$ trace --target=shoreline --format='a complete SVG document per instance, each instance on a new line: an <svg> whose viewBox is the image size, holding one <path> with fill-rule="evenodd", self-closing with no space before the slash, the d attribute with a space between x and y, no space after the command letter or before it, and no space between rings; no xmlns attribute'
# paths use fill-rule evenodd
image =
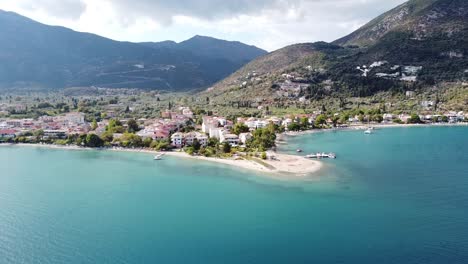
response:
<svg viewBox="0 0 468 264"><path fill-rule="evenodd" d="M303 178L316 173L322 169L323 165L320 161L312 160L307 159L301 156L276 153L269 152L270 154L275 156L278 160L265 160L255 159L259 161L243 159L230 159L214 158L199 156L191 156L184 152L170 151L157 151L145 149L106 148L98 149L74 146L66 146L42 144L8 143L10 144L0 144L0 147L3 146L32 147L64 150L97 151L108 151L119 152L155 154L163 153L168 156L196 160L207 161L243 169L279 176L293 176L293 178Z"/></svg>
<svg viewBox="0 0 468 264"><path fill-rule="evenodd" d="M324 129L315 129L303 131L290 131L279 134L280 139L284 136L290 137L291 136L298 136L326 132L342 131L359 130L364 130L370 127L379 128L377 129L386 128L394 128L417 127L449 127L468 126L468 123L462 123L455 123L451 124L447 123L423 124L398 124L394 123L386 124L361 124L351 125L347 127L343 127Z"/></svg>

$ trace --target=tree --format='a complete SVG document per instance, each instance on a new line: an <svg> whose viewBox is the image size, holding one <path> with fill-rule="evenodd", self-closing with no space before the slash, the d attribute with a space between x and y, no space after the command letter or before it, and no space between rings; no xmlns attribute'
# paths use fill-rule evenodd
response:
<svg viewBox="0 0 468 264"><path fill-rule="evenodd" d="M141 147L143 144L141 137L131 133L124 133L120 139L119 140L124 147Z"/></svg>
<svg viewBox="0 0 468 264"><path fill-rule="evenodd" d="M331 118L333 125L333 127L336 127L340 118L338 117L340 116L335 115Z"/></svg>
<svg viewBox="0 0 468 264"><path fill-rule="evenodd" d="M208 141L208 146L215 148L217 148L219 145L219 140L217 138L211 137L210 137Z"/></svg>
<svg viewBox="0 0 468 264"><path fill-rule="evenodd" d="M201 147L201 145L199 141L197 141L199 140L195 138L193 143L192 146L195 152L199 152L199 151Z"/></svg>
<svg viewBox="0 0 468 264"><path fill-rule="evenodd" d="M319 114L315 120L315 126L320 127L325 124L326 124L326 119L327 119L325 115L321 114L320 116Z"/></svg>
<svg viewBox="0 0 468 264"><path fill-rule="evenodd" d="M113 141L113 133L109 131L107 131L103 133L102 132L101 137L105 142L109 142L109 143Z"/></svg>
<svg viewBox="0 0 468 264"><path fill-rule="evenodd" d="M85 145L88 147L96 148L105 146L104 145L104 142L98 135L94 134L89 134L86 136Z"/></svg>
<svg viewBox="0 0 468 264"><path fill-rule="evenodd" d="M224 142L223 145L223 152L226 153L230 153L231 151L231 146L228 142Z"/></svg>
<svg viewBox="0 0 468 264"><path fill-rule="evenodd" d="M129 119L127 123L128 129L126 130L130 133L134 133L138 131L139 131L139 126L135 119L130 119L130 121Z"/></svg>
<svg viewBox="0 0 468 264"><path fill-rule="evenodd" d="M184 149L187 154L191 156L195 153L195 151L193 147L194 146L190 146L188 147L187 147Z"/></svg>
<svg viewBox="0 0 468 264"><path fill-rule="evenodd" d="M267 155L266 152L262 152L261 157L264 161L265 160L267 159Z"/></svg>
<svg viewBox="0 0 468 264"><path fill-rule="evenodd" d="M381 114L377 114L373 116L372 115L372 120L378 123L381 123L383 120L383 116Z"/></svg>
<svg viewBox="0 0 468 264"><path fill-rule="evenodd" d="M98 125L96 119L93 119L91 126L91 128L93 131L97 129L98 127Z"/></svg>
<svg viewBox="0 0 468 264"><path fill-rule="evenodd" d="M421 119L420 119L419 115L416 114L412 114L408 120L407 119L407 123L412 124L417 124L422 123Z"/></svg>
<svg viewBox="0 0 468 264"><path fill-rule="evenodd" d="M144 139L143 142L143 146L147 148L151 146L153 142L153 139L149 137L148 137Z"/></svg>
<svg viewBox="0 0 468 264"><path fill-rule="evenodd" d="M125 128L123 127L121 122L119 120L111 119L109 122L108 127L107 125L106 130L112 133L123 133L125 132Z"/></svg>
<svg viewBox="0 0 468 264"><path fill-rule="evenodd" d="M305 130L309 128L309 121L308 117L302 117L300 120L300 124L301 128Z"/></svg>
<svg viewBox="0 0 468 264"><path fill-rule="evenodd" d="M291 131L299 131L301 128L302 127L298 124L294 122L294 123L289 124L288 126L288 130Z"/></svg>
<svg viewBox="0 0 468 264"><path fill-rule="evenodd" d="M232 132L237 135L241 134L242 133L246 133L250 131L249 127L246 125L242 123L236 123L233 128Z"/></svg>
<svg viewBox="0 0 468 264"><path fill-rule="evenodd" d="M40 140L44 135L44 131L42 129L34 131L33 136L37 139L35 140Z"/></svg>

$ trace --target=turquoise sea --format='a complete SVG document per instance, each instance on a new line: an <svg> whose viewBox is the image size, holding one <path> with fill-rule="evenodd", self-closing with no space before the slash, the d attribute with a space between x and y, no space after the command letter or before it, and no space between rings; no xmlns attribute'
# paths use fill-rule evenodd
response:
<svg viewBox="0 0 468 264"><path fill-rule="evenodd" d="M281 151L294 153L297 148L305 149L305 154L319 151L336 152L339 159L325 162L325 170L304 180L279 180L218 164L167 157L161 161L153 161L151 155L100 151L73 151L7 146L0 147L0 263L234 263L447 263L468 263L468 127L420 127L414 128L391 128L378 130L372 135L364 135L362 131L327 132L289 138L289 145L281 145Z"/></svg>

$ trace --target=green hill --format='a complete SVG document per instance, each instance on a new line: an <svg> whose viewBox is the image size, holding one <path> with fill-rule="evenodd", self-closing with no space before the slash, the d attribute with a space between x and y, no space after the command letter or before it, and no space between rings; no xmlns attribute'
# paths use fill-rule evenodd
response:
<svg viewBox="0 0 468 264"><path fill-rule="evenodd" d="M290 103L309 102L330 98L368 97L380 93L400 94L409 90L423 92L457 86L462 87L468 73L468 0L411 0L378 17L351 34L329 44L323 42L294 45L278 50L251 62L226 79L218 83L211 89L204 93L217 103L229 100L235 102L268 102L277 104L285 101Z"/></svg>
<svg viewBox="0 0 468 264"><path fill-rule="evenodd" d="M134 88L159 89L173 91L184 91L194 89L205 88L224 78L251 60L266 53L260 49L237 42L230 42L204 37L197 37L183 43L167 42L152 44L146 44L115 41L92 34L78 32L65 28L45 25L11 12L0 11L0 88L28 88L55 89L78 86L94 86L114 88ZM227 59L226 55L220 56L219 53L237 55ZM204 46L204 52L200 52L199 45ZM210 54L209 50L216 50L216 53Z"/></svg>

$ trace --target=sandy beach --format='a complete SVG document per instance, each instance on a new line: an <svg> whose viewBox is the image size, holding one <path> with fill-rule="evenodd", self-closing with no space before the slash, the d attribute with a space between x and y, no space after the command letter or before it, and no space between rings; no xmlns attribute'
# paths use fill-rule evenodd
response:
<svg viewBox="0 0 468 264"><path fill-rule="evenodd" d="M141 153L145 153L154 155L160 153L173 157L200 160L218 163L249 170L270 174L300 177L304 177L317 172L322 168L322 164L320 161L310 160L300 156L273 153L269 153L275 156L277 160L245 159L241 157L237 159L226 159L197 156L191 156L184 152L173 151L165 152L161 152L145 149L106 148L101 150L106 151ZM99 149L86 148L75 146L65 146L41 144L23 144L0 144L0 146L40 147L52 149L75 150L83 151L90 150L99 150Z"/></svg>

